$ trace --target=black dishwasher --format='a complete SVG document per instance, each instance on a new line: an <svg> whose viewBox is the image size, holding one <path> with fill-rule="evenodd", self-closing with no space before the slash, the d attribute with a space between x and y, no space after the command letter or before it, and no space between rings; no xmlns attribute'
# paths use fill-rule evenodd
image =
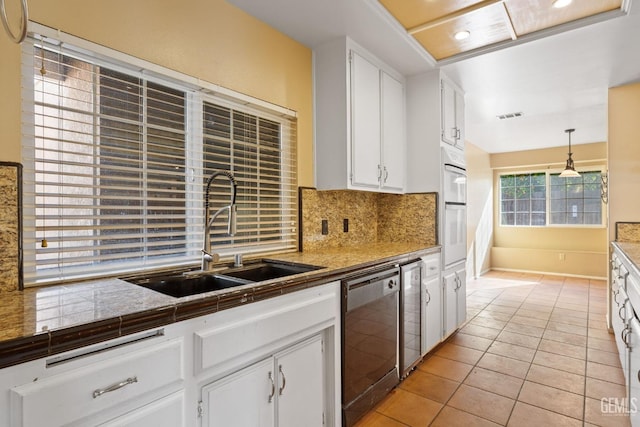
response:
<svg viewBox="0 0 640 427"><path fill-rule="evenodd" d="M399 270L396 266L379 270L375 270L344 280L342 284L342 400L343 426L349 427L376 405L399 381L397 362L398 353Z"/></svg>

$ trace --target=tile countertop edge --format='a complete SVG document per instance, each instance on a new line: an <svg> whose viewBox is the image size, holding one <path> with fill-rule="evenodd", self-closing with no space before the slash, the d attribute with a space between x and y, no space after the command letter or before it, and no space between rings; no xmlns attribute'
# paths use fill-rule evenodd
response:
<svg viewBox="0 0 640 427"><path fill-rule="evenodd" d="M262 258L279 261L303 263L317 265L334 264L325 268L306 273L299 274L294 278L276 279L243 286L237 288L177 299L172 297L160 298L157 306L145 309L135 310L115 316L53 329L47 329L30 335L26 334L8 339L0 337L0 369L116 338L190 319L270 298L340 280L357 270L387 264L401 264L426 255L440 251L440 246L406 245L398 244L386 245L376 244L364 247L345 248L323 252L298 252ZM346 261L334 262L338 254L346 254ZM138 291L143 288L117 280ZM60 286L72 290L77 285L69 284ZM324 259L333 259L321 264L316 261ZM156 294L156 292L144 289L146 293ZM371 251L371 246L379 247ZM0 327L4 326L0 318Z"/></svg>

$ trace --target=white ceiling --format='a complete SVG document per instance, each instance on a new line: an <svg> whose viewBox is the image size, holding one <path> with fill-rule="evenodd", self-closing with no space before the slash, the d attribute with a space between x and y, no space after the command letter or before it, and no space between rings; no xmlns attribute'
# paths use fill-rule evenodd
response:
<svg viewBox="0 0 640 427"><path fill-rule="evenodd" d="M464 89L466 104L466 140L491 153L560 146L567 145L566 128L575 128L571 144L607 141L607 88L640 80L640 5L635 5L628 15L462 60L440 67ZM245 11L311 48L345 34L406 76L432 70L436 65L416 42L406 35L402 27L374 0L227 0ZM522 117L499 121L496 115L522 111Z"/></svg>

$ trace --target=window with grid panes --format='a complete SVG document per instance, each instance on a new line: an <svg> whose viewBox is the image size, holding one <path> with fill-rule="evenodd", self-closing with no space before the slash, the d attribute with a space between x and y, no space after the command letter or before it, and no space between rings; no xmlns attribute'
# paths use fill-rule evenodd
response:
<svg viewBox="0 0 640 427"><path fill-rule="evenodd" d="M581 224L586 225L602 225L601 176L601 171L580 172L580 177L561 177L557 174L550 174L550 224L565 225Z"/></svg>
<svg viewBox="0 0 640 427"><path fill-rule="evenodd" d="M501 225L530 226L544 226L546 223L546 177L545 173L528 173L524 174L500 175L500 189Z"/></svg>

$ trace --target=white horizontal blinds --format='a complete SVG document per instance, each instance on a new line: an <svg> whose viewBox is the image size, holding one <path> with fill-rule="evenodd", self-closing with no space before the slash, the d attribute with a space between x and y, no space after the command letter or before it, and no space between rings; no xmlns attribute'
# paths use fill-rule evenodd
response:
<svg viewBox="0 0 640 427"><path fill-rule="evenodd" d="M184 260L188 255L186 251L184 171L185 159L185 93L96 63L62 46L36 44L32 48L32 72L23 74L33 87L32 102L33 122L23 126L25 171L26 188L32 191L24 209L32 216L25 218L25 280L30 283L132 270ZM40 242L46 238L47 247Z"/></svg>
<svg viewBox="0 0 640 427"><path fill-rule="evenodd" d="M226 217L217 221L212 234L213 250L223 253L252 253L296 248L297 190L295 155L295 120L278 116L233 100L215 98L173 79L165 81L156 70L151 74L123 63L104 59L50 39L30 41L23 46L23 71L24 254L25 283L33 284L85 277L94 277L199 262L204 230L203 197L206 180L214 170L231 170L238 179L238 233L232 238L226 234ZM223 180L214 180L210 201L213 210L229 203L229 188Z"/></svg>
<svg viewBox="0 0 640 427"><path fill-rule="evenodd" d="M259 116L255 111L231 107L214 101L205 101L203 107L203 154L204 180L216 170L230 170L238 182L236 202L238 206L237 232L232 238L226 234L226 220L217 220L212 229L212 243L215 250L230 248L247 252L261 252L277 249L295 249L297 245L296 225L297 221L297 188L294 144L295 138L295 121L288 119L277 119ZM228 204L230 195L228 182L217 178L211 185L210 205L213 211Z"/></svg>

